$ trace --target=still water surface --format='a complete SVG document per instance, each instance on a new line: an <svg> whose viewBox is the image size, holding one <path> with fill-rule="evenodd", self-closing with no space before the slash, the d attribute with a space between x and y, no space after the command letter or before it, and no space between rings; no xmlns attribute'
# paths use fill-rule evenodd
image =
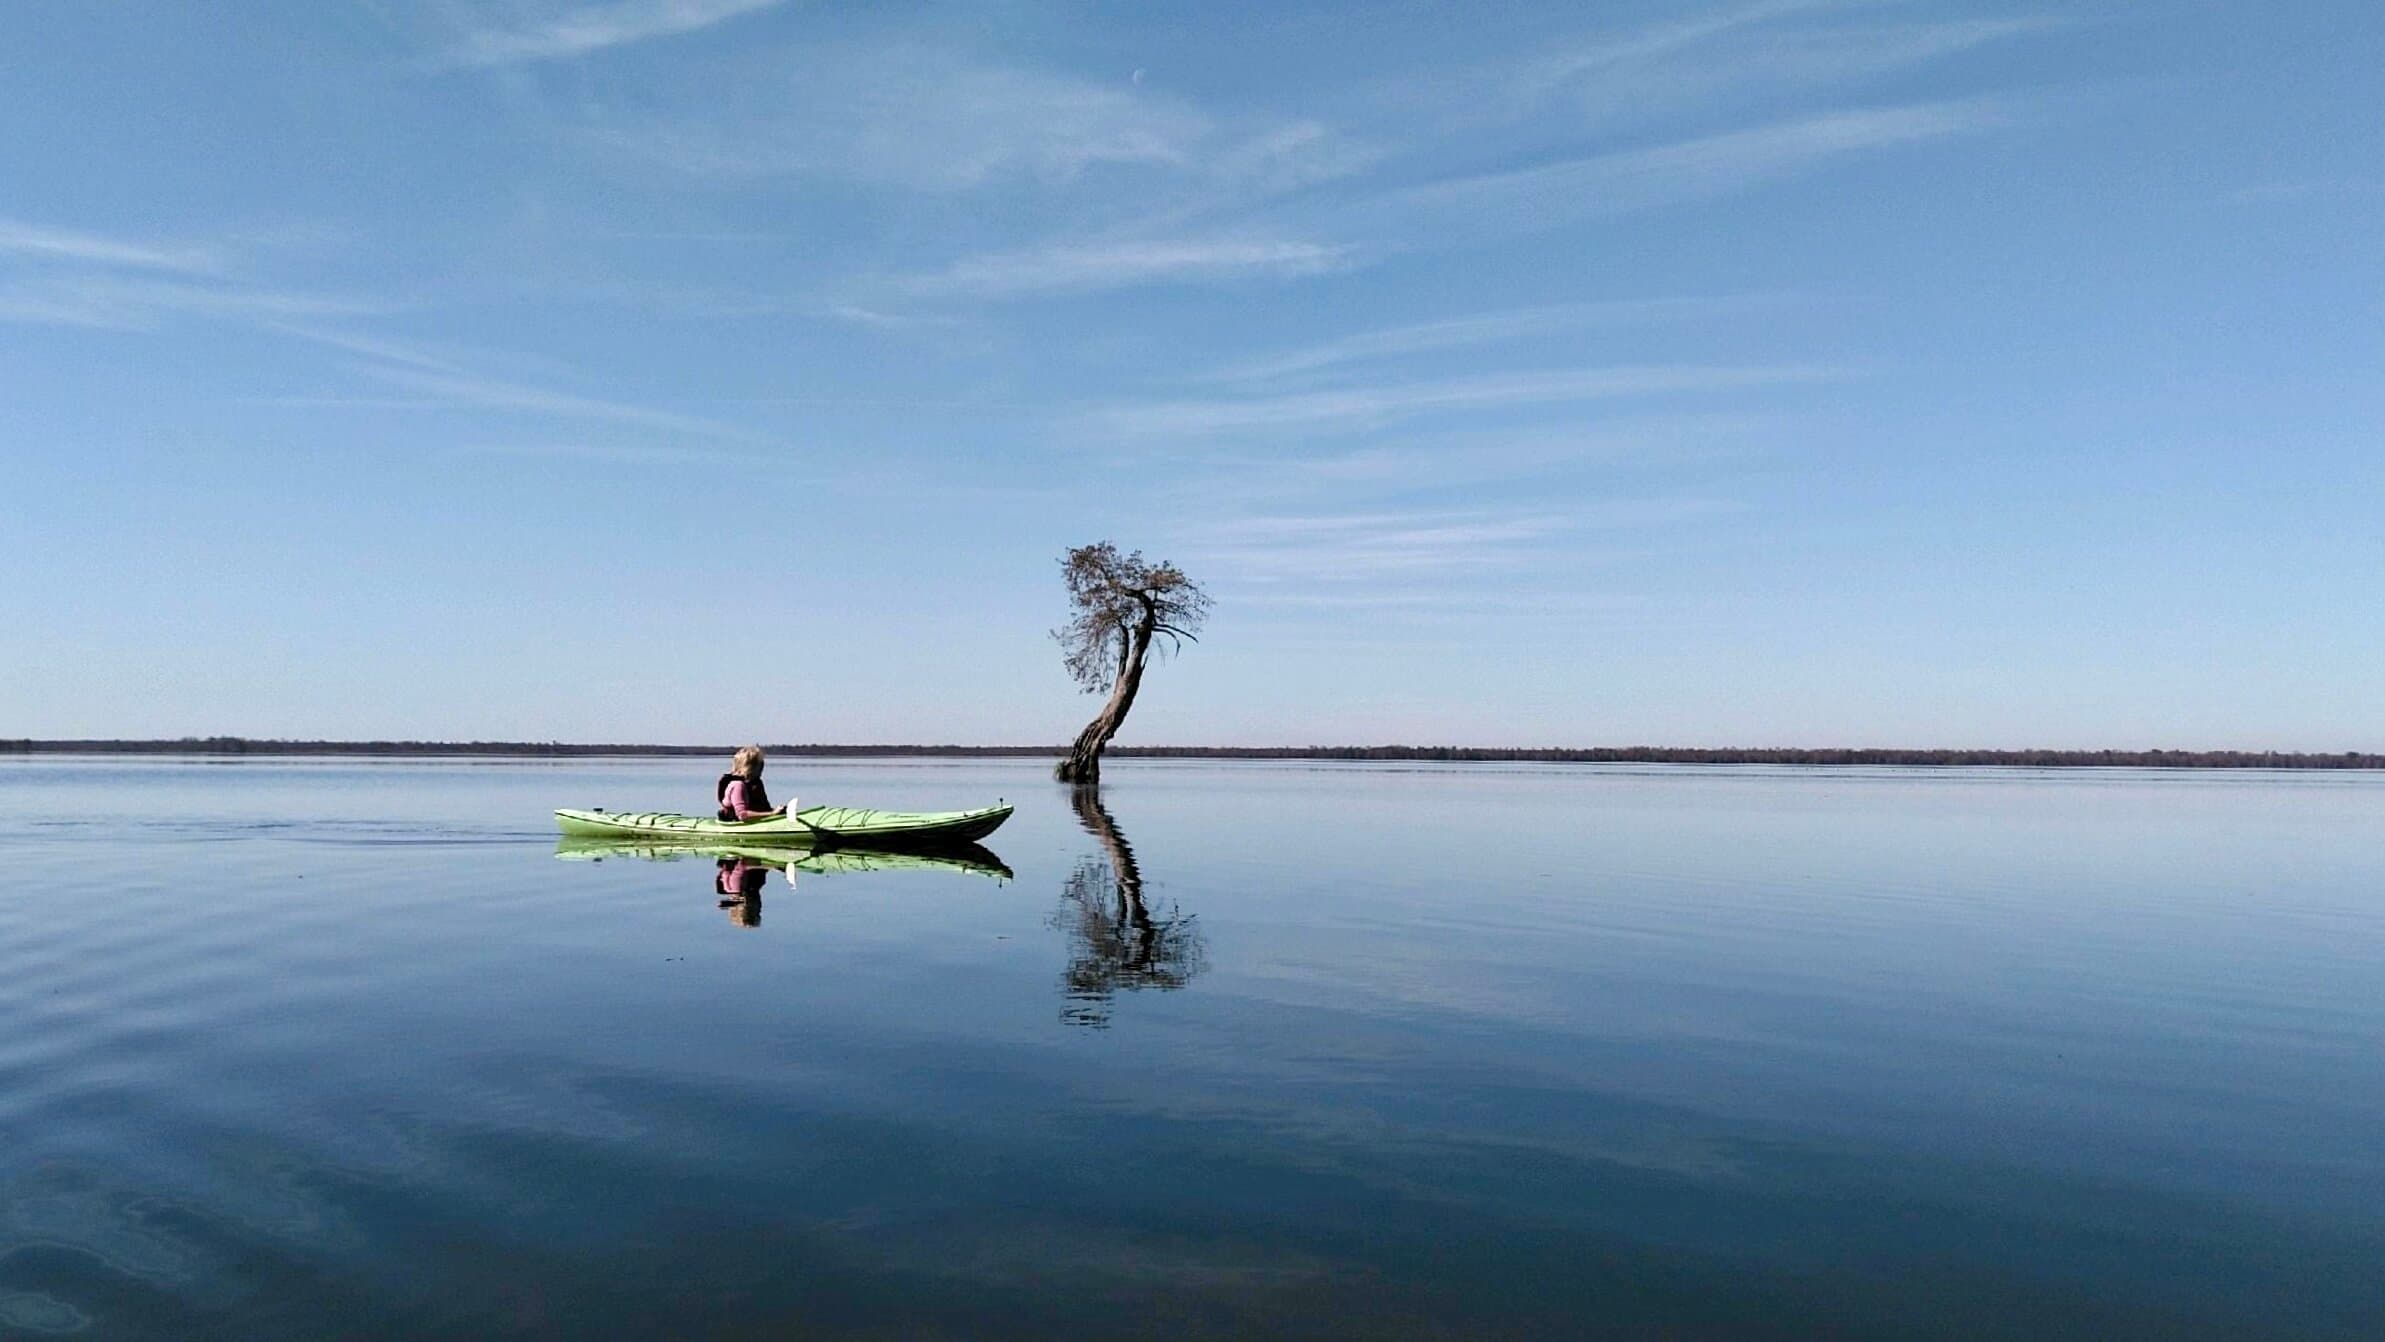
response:
<svg viewBox="0 0 2385 1342"><path fill-rule="evenodd" d="M2385 777L2314 775L1114 763L1101 811L1076 809L1034 761L773 761L772 791L820 801L945 810L1008 797L1020 811L966 866L766 871L758 896L723 908L715 862L559 856L546 812L556 805L698 809L717 762L232 762L22 759L0 763L0 1335L115 1337L2349 1337L2379 1336L2385 1304Z"/></svg>

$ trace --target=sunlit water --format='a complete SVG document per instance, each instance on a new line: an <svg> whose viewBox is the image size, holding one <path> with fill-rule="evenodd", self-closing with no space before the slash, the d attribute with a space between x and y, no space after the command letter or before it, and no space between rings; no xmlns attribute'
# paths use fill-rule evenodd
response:
<svg viewBox="0 0 2385 1342"><path fill-rule="evenodd" d="M2135 1336L2377 1338L2385 1307L2385 777L2315 775L1113 764L1102 813L1076 809L1034 761L773 761L772 790L820 801L945 810L1007 797L1020 808L973 867L767 872L759 896L723 907L715 862L558 857L552 806L700 807L718 762L0 761L0 1333L122 1337Z"/></svg>

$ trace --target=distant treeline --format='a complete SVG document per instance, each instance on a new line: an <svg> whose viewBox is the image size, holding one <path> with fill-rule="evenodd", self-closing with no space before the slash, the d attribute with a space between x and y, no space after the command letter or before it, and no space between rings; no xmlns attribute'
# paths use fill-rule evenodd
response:
<svg viewBox="0 0 2385 1342"><path fill-rule="evenodd" d="M1824 766L1906 765L1910 766L2109 767L2308 769L2385 769L2385 754L2163 750L2021 750L1601 747L1589 748L1504 748L1386 746L1273 747L1129 746L1109 750L1116 757L1204 759L1809 765ZM0 753L257 755L264 756L506 756L544 758L615 756L726 756L733 746L538 742L293 741L220 737L165 740L62 740L0 739ZM825 756L914 756L1057 757L1066 751L1060 746L848 745L812 743L768 746L773 754Z"/></svg>

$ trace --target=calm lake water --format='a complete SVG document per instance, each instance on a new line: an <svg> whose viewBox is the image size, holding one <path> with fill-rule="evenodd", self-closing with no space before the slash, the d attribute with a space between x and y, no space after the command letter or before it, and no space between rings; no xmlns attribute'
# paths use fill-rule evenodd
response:
<svg viewBox="0 0 2385 1342"><path fill-rule="evenodd" d="M2378 1337L2385 1308L2385 777L2318 775L1114 763L1102 813L1080 813L1034 761L772 761L774 793L907 809L1018 804L972 866L764 872L759 897L723 908L716 863L558 855L551 807L698 808L718 762L234 762L19 759L0 763L0 1334L120 1337Z"/></svg>

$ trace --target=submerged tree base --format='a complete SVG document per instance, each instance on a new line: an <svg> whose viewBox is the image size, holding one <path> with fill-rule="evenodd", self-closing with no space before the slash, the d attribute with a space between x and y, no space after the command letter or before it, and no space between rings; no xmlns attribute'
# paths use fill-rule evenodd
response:
<svg viewBox="0 0 2385 1342"><path fill-rule="evenodd" d="M1101 754L1106 742L1096 734L1110 724L1098 719L1072 747L1068 755L1054 766L1054 780L1084 788L1098 787L1100 779Z"/></svg>

